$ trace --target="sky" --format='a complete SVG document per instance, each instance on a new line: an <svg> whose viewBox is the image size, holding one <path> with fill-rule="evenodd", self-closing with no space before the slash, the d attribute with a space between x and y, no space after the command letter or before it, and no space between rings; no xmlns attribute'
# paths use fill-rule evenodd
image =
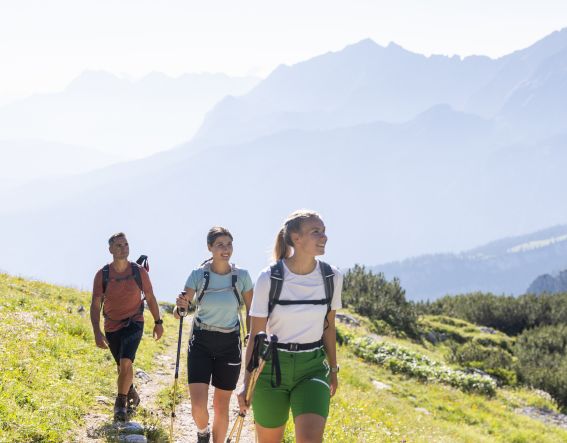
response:
<svg viewBox="0 0 567 443"><path fill-rule="evenodd" d="M393 41L409 50L424 54L466 55L479 54L497 57L528 46L554 31L567 26L567 0L557 0L303 0L210 0L204 1L174 0L0 0L0 103L33 93L59 91L86 69L105 70L124 77L139 78L154 70L175 76L188 72L221 72L233 75L250 75L265 76L279 64L292 64L329 51L335 51L368 37L384 46Z"/></svg>

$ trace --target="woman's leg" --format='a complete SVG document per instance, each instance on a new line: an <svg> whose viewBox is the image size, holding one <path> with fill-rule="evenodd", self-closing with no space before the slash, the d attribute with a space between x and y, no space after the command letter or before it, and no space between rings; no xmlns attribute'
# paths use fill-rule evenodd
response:
<svg viewBox="0 0 567 443"><path fill-rule="evenodd" d="M283 440L285 425L281 426L277 428L267 428L263 427L256 423L255 426L258 437L258 443L279 443Z"/></svg>
<svg viewBox="0 0 567 443"><path fill-rule="evenodd" d="M295 418L295 427L296 443L321 443L323 440L323 435L326 421L325 418L320 415L312 413L306 413L300 415Z"/></svg>
<svg viewBox="0 0 567 443"><path fill-rule="evenodd" d="M189 385L192 413L195 423L199 429L203 429L207 427L209 422L208 405L208 391L209 385L204 383L191 383Z"/></svg>
<svg viewBox="0 0 567 443"><path fill-rule="evenodd" d="M229 390L223 390L215 387L213 399L213 404L214 414L212 431L213 439L213 443L221 443L225 441L229 423L229 408L230 398L233 391Z"/></svg>

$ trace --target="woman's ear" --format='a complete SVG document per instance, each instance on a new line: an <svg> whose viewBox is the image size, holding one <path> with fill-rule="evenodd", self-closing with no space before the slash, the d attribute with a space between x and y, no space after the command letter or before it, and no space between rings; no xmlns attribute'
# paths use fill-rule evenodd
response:
<svg viewBox="0 0 567 443"><path fill-rule="evenodd" d="M300 238L301 237L299 232L293 232L290 234L290 238L292 242L294 245L297 244L297 243Z"/></svg>
<svg viewBox="0 0 567 443"><path fill-rule="evenodd" d="M211 245L207 245L208 251L212 253L212 246Z"/></svg>

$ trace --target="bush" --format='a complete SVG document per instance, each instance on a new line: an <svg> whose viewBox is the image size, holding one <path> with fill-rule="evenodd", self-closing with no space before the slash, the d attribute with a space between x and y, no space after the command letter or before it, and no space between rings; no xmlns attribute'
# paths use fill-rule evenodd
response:
<svg viewBox="0 0 567 443"><path fill-rule="evenodd" d="M448 367L425 356L390 343L377 342L367 337L356 339L351 342L354 349L354 353L365 360L382 365L395 373L400 373L417 379L423 382L435 382L449 385L465 392L473 392L490 396L494 395L496 390L496 383L489 377L478 374L469 374L463 371L455 370Z"/></svg>
<svg viewBox="0 0 567 443"><path fill-rule="evenodd" d="M433 302L419 303L416 307L417 311L424 314L445 315L461 318L477 324L494 328L511 335L518 335L527 329L546 325L567 324L567 294L545 294L539 295L527 294L519 297L505 296L499 296L488 293L474 293L470 294L443 297Z"/></svg>
<svg viewBox="0 0 567 443"><path fill-rule="evenodd" d="M366 271L364 266L356 265L346 273L343 286L343 304L361 315L368 317L372 321L380 320L385 322L396 330L402 331L412 337L417 336L417 317L413 305L405 299L405 292L401 287L398 279L394 279L390 282L386 280L382 273L374 274L370 271Z"/></svg>
<svg viewBox="0 0 567 443"><path fill-rule="evenodd" d="M471 341L461 345L454 343L449 346L450 354L448 359L450 363L457 364L464 367L478 369L496 378L501 385L515 385L517 381L513 366L514 361L513 357L510 353L499 347L491 346L485 346L477 341Z"/></svg>
<svg viewBox="0 0 567 443"><path fill-rule="evenodd" d="M566 354L567 348L567 325L552 325L525 331L516 341L515 352L517 358L516 369L519 380L527 384L548 392L562 408L567 409L567 358Z"/></svg>

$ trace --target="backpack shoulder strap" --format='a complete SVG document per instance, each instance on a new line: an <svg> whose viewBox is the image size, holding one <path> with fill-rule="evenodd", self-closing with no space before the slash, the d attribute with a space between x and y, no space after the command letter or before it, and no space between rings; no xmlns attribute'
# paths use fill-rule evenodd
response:
<svg viewBox="0 0 567 443"><path fill-rule="evenodd" d="M243 302L242 296L238 290L237 286L238 278L238 269L235 264L231 264L231 276L232 288L235 296L237 300L239 306L242 306Z"/></svg>
<svg viewBox="0 0 567 443"><path fill-rule="evenodd" d="M210 279L210 263L208 262L202 266L203 272L203 279L201 284L201 288L199 292L199 294L197 298L197 303L200 303L208 287Z"/></svg>
<svg viewBox="0 0 567 443"><path fill-rule="evenodd" d="M133 277L136 282L137 285L142 293L144 292L143 287L143 285L140 271L140 267L137 263L131 262L131 266L132 272Z"/></svg>
<svg viewBox="0 0 567 443"><path fill-rule="evenodd" d="M275 307L275 305L279 300L283 285L284 276L282 260L278 260L277 262L270 266L270 286L268 308L268 318Z"/></svg>
<svg viewBox="0 0 567 443"><path fill-rule="evenodd" d="M111 265L107 264L102 268L102 287L103 297L105 295L109 280L110 279L109 275L110 271L110 266Z"/></svg>
<svg viewBox="0 0 567 443"><path fill-rule="evenodd" d="M320 268L324 283L325 294L325 298L328 306L328 310L330 310L330 307L333 296L334 290L334 278L335 274L330 265L325 262L320 261Z"/></svg>

